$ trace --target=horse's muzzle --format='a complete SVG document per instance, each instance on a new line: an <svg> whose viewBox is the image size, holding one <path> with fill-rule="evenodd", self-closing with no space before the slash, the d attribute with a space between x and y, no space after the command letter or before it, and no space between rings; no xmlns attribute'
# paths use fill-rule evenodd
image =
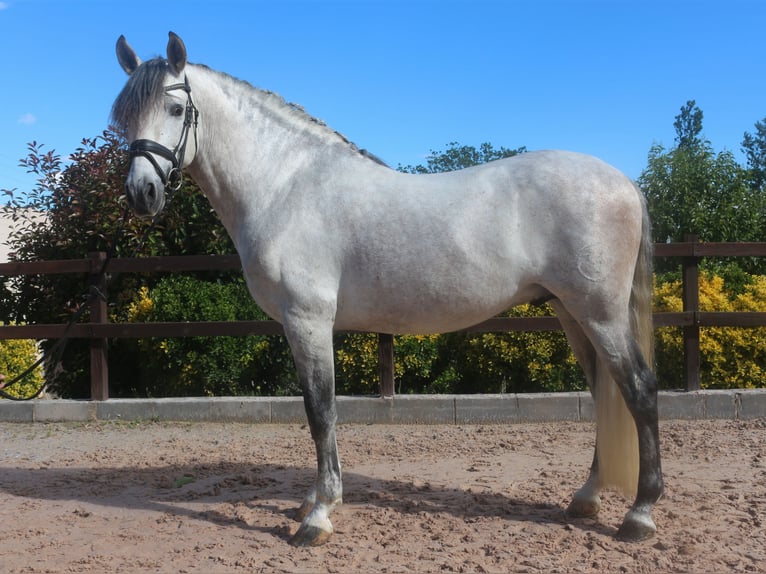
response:
<svg viewBox="0 0 766 574"><path fill-rule="evenodd" d="M140 216L154 216L163 210L165 203L165 186L160 182L151 177L147 178L139 177L133 178L129 176L125 188L126 196L128 204L135 213Z"/></svg>

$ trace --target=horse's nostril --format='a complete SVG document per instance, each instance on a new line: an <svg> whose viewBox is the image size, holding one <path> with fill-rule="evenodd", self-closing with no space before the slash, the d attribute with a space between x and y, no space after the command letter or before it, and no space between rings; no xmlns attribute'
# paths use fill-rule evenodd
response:
<svg viewBox="0 0 766 574"><path fill-rule="evenodd" d="M135 203L135 198L130 185L126 182L125 189L125 194L128 204L130 207L134 207Z"/></svg>
<svg viewBox="0 0 766 574"><path fill-rule="evenodd" d="M147 186L147 190L146 193L149 200L153 202L156 198L157 196L157 192L154 184L150 182Z"/></svg>

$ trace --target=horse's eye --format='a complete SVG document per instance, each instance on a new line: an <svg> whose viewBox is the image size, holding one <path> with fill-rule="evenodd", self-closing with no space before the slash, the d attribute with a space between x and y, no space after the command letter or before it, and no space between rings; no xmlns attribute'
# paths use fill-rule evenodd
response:
<svg viewBox="0 0 766 574"><path fill-rule="evenodd" d="M183 115L184 111L184 107L179 104L172 106L171 114L177 117Z"/></svg>

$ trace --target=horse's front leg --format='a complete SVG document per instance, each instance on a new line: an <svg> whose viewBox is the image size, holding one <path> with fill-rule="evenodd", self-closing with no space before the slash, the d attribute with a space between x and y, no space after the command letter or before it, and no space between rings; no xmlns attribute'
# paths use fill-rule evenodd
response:
<svg viewBox="0 0 766 574"><path fill-rule="evenodd" d="M335 428L337 417L335 400L332 325L325 322L295 320L285 323L285 329L303 390L304 402L312 437L316 447L318 470L316 482L297 511L296 518L301 521L300 527L290 540L291 544L298 546L312 546L324 544L334 531L328 514L342 501L341 467L337 449Z"/></svg>

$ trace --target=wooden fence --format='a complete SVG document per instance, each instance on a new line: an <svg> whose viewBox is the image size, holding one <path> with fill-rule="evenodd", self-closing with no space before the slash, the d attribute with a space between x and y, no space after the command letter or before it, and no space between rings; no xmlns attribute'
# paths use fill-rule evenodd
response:
<svg viewBox="0 0 766 574"><path fill-rule="evenodd" d="M654 327L678 326L683 328L685 377L687 390L699 389L700 348L699 343L700 328L715 326L746 327L766 326L766 312L703 312L699 310L699 279L698 264L701 257L766 257L766 243L700 243L695 236L688 236L685 243L655 244L654 257L677 257L682 259L683 279L683 312L654 313ZM108 400L107 340L115 338L130 338L206 336L283 335L282 326L274 321L108 323L107 301L99 297L92 300L88 323L76 323L69 331L69 337L90 339L91 361L91 400ZM108 273L178 272L241 269L238 255L203 255L113 259L108 262ZM86 259L50 261L0 263L0 276L76 273L89 275L91 284L106 293L102 271L106 253L93 253ZM496 317L465 330L472 332L542 331L561 329L556 317ZM67 326L63 324L37 324L17 326L0 326L0 339L56 339L62 336ZM394 396L394 358L393 335L379 334L379 349L381 392L382 396Z"/></svg>

